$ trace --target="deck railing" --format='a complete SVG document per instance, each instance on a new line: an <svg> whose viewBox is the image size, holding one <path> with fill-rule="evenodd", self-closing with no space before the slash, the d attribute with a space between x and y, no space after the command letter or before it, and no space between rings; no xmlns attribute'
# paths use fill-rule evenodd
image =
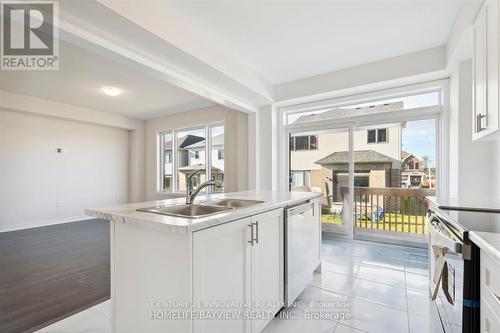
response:
<svg viewBox="0 0 500 333"><path fill-rule="evenodd" d="M435 195L435 190L421 189L387 188L354 187L354 215L355 227L363 229L374 229L382 231L389 231L418 234L427 234L428 230L425 221L425 215L427 208L424 197ZM348 194L348 187L343 187L341 191L343 198Z"/></svg>

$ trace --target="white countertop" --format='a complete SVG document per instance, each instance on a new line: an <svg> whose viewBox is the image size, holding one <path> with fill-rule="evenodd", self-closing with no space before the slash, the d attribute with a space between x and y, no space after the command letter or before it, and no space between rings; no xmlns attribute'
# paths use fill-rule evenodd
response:
<svg viewBox="0 0 500 333"><path fill-rule="evenodd" d="M427 199L429 201L440 209L462 211L470 211L483 212L500 213L500 201L492 199L482 199L478 198L474 200L466 200L455 198L447 198L431 196L428 196Z"/></svg>
<svg viewBox="0 0 500 333"><path fill-rule="evenodd" d="M289 192L267 191L246 191L244 192L222 193L209 195L210 199L234 198L243 199L260 200L265 202L249 207L241 208L202 218L190 219L137 211L138 208L143 208L155 206L181 204L185 203L185 198L179 198L128 204L104 208L94 208L84 210L87 215L112 221L117 222L140 224L152 224L164 231L185 233L202 229L249 216L277 208L295 205L314 198L320 197L322 193L308 192ZM201 195L195 199L195 203L207 200L207 196Z"/></svg>
<svg viewBox="0 0 500 333"><path fill-rule="evenodd" d="M486 252L495 259L500 262L500 233L480 232L473 231L468 234L471 241L472 241L479 247Z"/></svg>

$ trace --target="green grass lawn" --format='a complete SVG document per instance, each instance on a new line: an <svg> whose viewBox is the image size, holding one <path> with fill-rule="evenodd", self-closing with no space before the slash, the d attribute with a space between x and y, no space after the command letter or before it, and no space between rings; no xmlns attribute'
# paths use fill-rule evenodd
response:
<svg viewBox="0 0 500 333"><path fill-rule="evenodd" d="M427 226L426 228L424 217L420 216L406 215L402 216L401 214L386 214L384 218L377 223L365 218L356 221L356 227L371 229L416 233L422 234L423 233L427 233ZM322 214L322 223L342 224L342 222L339 214Z"/></svg>

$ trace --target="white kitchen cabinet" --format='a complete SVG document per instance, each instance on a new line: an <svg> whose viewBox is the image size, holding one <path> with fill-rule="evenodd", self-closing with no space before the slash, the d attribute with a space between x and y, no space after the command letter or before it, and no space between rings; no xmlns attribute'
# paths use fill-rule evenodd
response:
<svg viewBox="0 0 500 333"><path fill-rule="evenodd" d="M481 286L480 284L481 302L480 308L481 310L481 332L488 333L498 332L500 325L500 262L496 259L488 254L488 252L481 250L480 274Z"/></svg>
<svg viewBox="0 0 500 333"><path fill-rule="evenodd" d="M194 332L199 333L222 332L260 332L280 309L280 304L283 300L284 284L283 261L283 209L278 209L226 224L195 232L193 236L193 300L208 300L246 302L249 306L237 309L242 315L246 311L253 310L256 316L248 317L243 316L239 319L227 320L200 320L194 321ZM234 307L226 310L234 311ZM251 308L254 304L258 307ZM264 312L268 315L261 316Z"/></svg>
<svg viewBox="0 0 500 333"><path fill-rule="evenodd" d="M495 138L500 130L499 103L499 61L500 61L498 49L499 45L498 41L499 33L498 12L499 8L498 3L499 0L486 0L478 13L473 25L474 48L473 51L473 95L472 134L473 140L482 139Z"/></svg>
<svg viewBox="0 0 500 333"><path fill-rule="evenodd" d="M267 324L279 310L284 299L284 236L283 210L280 209L253 216L252 221L254 228L255 240L251 250L252 264L251 271L252 301L259 302L263 302L264 306L254 308L262 313L269 313L269 317L265 316L261 318L252 319L252 333L260 333Z"/></svg>
<svg viewBox="0 0 500 333"><path fill-rule="evenodd" d="M211 300L245 302L251 300L251 245L247 242L250 238L251 218L247 218L210 228L194 233L193 238L193 300L198 301L204 301ZM195 320L193 324L194 332L250 332L250 322L243 318L228 320ZM236 310L243 311L248 310L243 307ZM206 308L207 311L218 310L213 308ZM227 308L232 311L237 309Z"/></svg>
<svg viewBox="0 0 500 333"><path fill-rule="evenodd" d="M183 219L136 212L137 208L146 207L152 203L133 204L108 210L88 210L95 216L111 220L111 310L112 332L127 333L145 332L152 333L174 332L185 333L211 332L260 333L282 306L285 296L285 237L284 208L314 202L314 214L310 214L314 221L316 232L307 233L307 260L304 271L312 271L319 263L320 233L319 199L317 195L291 192L274 194L271 198L261 193L262 198L271 203L280 203L269 208L264 205L250 213L235 210L234 214L220 215L187 222ZM214 307L214 302L234 302L223 307L232 313L219 311L221 307ZM199 315L212 316L222 314L226 317L220 318L200 319ZM238 310L245 311L242 317ZM283 199L275 199L276 194Z"/></svg>

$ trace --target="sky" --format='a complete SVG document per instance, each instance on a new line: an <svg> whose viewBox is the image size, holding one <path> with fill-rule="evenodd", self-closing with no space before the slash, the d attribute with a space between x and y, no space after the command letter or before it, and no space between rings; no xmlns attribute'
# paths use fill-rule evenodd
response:
<svg viewBox="0 0 500 333"><path fill-rule="evenodd" d="M436 121L432 118L427 120L411 121L407 122L406 127L402 131L402 150L409 152L421 158L425 155L429 155L431 158L431 165L435 167L436 159Z"/></svg>

